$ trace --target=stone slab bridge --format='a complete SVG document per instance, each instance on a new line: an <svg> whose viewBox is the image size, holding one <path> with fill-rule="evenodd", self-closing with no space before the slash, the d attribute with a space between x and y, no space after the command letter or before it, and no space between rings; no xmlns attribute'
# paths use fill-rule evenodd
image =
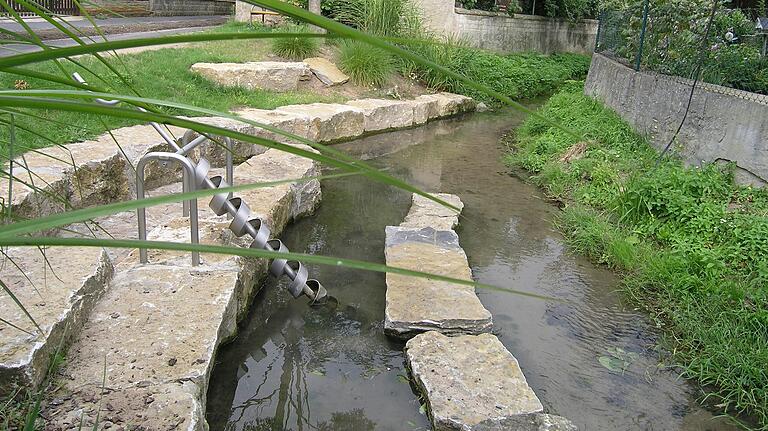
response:
<svg viewBox="0 0 768 431"><path fill-rule="evenodd" d="M406 362L413 384L424 400L435 431L575 431L577 427L565 418L544 413L541 402L528 384L517 360L492 332L492 316L476 295L474 287L427 279L420 279L388 273L386 277L387 289L386 294L385 331L389 336L408 340L405 346ZM458 225L458 213L414 193L412 206L402 224L386 227L385 264L420 271L427 267L430 273L471 281L471 270L454 228ZM463 204L457 196L448 194L434 194L455 207L463 210Z"/></svg>
<svg viewBox="0 0 768 431"><path fill-rule="evenodd" d="M69 430L80 426L91 427L97 415L105 428L207 430L204 400L217 348L235 334L238 320L244 317L267 271L268 261L202 254L202 264L193 268L188 254L168 251L149 251L149 263L140 264L137 251L80 247L6 248L0 278L27 308L42 330L38 332L7 293L0 293L0 316L17 327L0 326L0 396L18 389L35 389L44 381L55 352L66 352L66 363L55 374L57 390L47 394L42 413L47 430ZM0 180L0 194L6 196L12 186L11 208L16 217L27 218L136 198L135 165L147 152L168 150L149 124L119 128L90 141L33 151L13 161L14 176L22 181ZM419 126L431 120L473 111L476 103L463 96L441 93L408 100L358 100L343 104L317 104L286 106L273 110L243 109L235 114L319 142L336 142L392 129ZM291 221L313 212L322 197L319 181L313 180L250 190L237 195L249 203L252 213L265 221L275 236ZM235 141L235 184L315 177L321 172L317 162L280 151ZM128 239L137 239L136 215L133 210L74 225L47 234L62 236L84 235ZM181 216L181 205L161 205L146 209L150 240L190 242L189 219ZM215 216L200 199L200 243L249 247L229 230L226 216ZM181 172L172 166L149 163L145 184L153 196L181 191ZM196 120L285 143L284 138L237 120L209 117ZM220 171L225 159L225 149L210 143L195 149L192 159L206 158ZM172 135L181 136L186 130L169 126Z"/></svg>

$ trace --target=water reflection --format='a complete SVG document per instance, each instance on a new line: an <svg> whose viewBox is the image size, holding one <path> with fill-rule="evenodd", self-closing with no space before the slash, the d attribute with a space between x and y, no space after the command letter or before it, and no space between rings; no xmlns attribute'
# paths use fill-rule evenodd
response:
<svg viewBox="0 0 768 431"><path fill-rule="evenodd" d="M696 391L659 362L655 332L641 313L623 306L616 290L619 282L611 273L569 253L551 223L558 210L544 201L536 189L509 175L500 161L499 135L518 121L513 116L484 116L465 121L446 121L410 131L374 137L339 146L424 189L458 194L465 203L465 215L458 232L477 281L563 298L567 302L549 302L490 291L478 292L482 301L493 314L495 327L503 343L518 359L530 383L548 411L569 417L583 430L734 430L695 404ZM338 300L338 307L314 311L301 301L292 301L271 282L267 283L237 341L222 350L209 391L208 418L212 429L335 430L357 429L396 430L429 429L426 419L419 411L419 402L404 379L402 346L387 339L382 332L385 284L384 275L341 268L314 266L310 268ZM357 178L344 178L323 183L324 201L316 215L289 228L284 238L291 250L383 262L384 226L400 223L410 205L410 194Z"/></svg>

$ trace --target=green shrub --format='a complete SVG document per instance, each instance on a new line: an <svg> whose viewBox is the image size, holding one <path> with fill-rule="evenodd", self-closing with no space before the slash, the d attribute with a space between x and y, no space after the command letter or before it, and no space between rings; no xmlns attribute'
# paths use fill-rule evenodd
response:
<svg viewBox="0 0 768 431"><path fill-rule="evenodd" d="M349 75L353 82L360 85L373 86L379 87L385 84L395 69L392 56L387 52L362 42L354 41L345 41L340 46L340 50L339 65L342 71Z"/></svg>
<svg viewBox="0 0 768 431"><path fill-rule="evenodd" d="M320 45L318 39L313 38L295 37L286 37L273 39L271 47L273 53L281 57L294 60L301 60L305 58L314 56L318 51ZM290 26L285 29L290 33L305 33L310 32L306 26Z"/></svg>
<svg viewBox="0 0 768 431"><path fill-rule="evenodd" d="M419 12L414 6L411 0L338 0L334 16L336 20L368 33L380 36L399 37L413 37L421 32L421 21Z"/></svg>
<svg viewBox="0 0 768 431"><path fill-rule="evenodd" d="M669 157L656 166L657 153L619 117L600 103L583 95L580 88L570 87L550 99L540 112L549 119L589 138L590 144L580 160L564 163L559 158L579 139L537 119L528 120L516 133L515 152L507 156L507 162L534 172L533 180L554 195L569 202L557 224L577 251L624 273L626 292L641 306L646 308L657 323L668 331L671 351L687 377L696 378L709 392L708 396L729 413L752 415L761 429L768 429L768 376L765 372L768 353L768 191L733 184L732 166L715 164L689 168Z"/></svg>

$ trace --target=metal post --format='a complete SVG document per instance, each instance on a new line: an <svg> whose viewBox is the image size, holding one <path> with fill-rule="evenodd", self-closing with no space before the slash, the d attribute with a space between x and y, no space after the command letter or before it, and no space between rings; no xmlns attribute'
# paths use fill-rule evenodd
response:
<svg viewBox="0 0 768 431"><path fill-rule="evenodd" d="M185 172L184 177L185 189L190 191L195 189L194 183L195 173L195 168L191 161L184 156L174 153L152 152L143 156L137 164L136 172L137 186L137 199L145 199L144 183L145 175L144 171L147 163L152 160L170 161L171 160L179 162L182 166ZM197 199L189 199L190 217L191 244L199 244L199 231L198 220ZM139 240L143 241L147 239L146 219L146 209L143 207L137 209L138 225L138 232ZM200 257L198 251L192 251L192 265L196 266L200 264ZM148 263L147 250L143 248L139 249L141 263Z"/></svg>
<svg viewBox="0 0 768 431"><path fill-rule="evenodd" d="M648 16L649 10L649 0L644 0L643 11L643 17L640 38L639 44L635 66L635 71L640 71L641 62L643 53L644 43L646 33Z"/></svg>

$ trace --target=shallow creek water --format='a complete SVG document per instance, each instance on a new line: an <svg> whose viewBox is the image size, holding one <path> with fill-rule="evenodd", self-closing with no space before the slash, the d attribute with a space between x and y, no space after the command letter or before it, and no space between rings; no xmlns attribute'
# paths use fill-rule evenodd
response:
<svg viewBox="0 0 768 431"><path fill-rule="evenodd" d="M522 117L512 111L437 122L418 129L375 136L336 146L426 190L458 194L465 204L464 219L457 231L477 281L532 292L566 300L562 302L543 301L495 291L478 291L481 300L493 315L495 332L520 363L527 378L548 412L566 416L584 430L729 430L736 429L696 405L693 387L659 364L655 332L644 315L622 305L616 276L567 251L563 238L553 230L552 221L559 209L545 202L538 189L509 174L500 159L503 151L497 142L502 133L518 125ZM322 281L339 305L312 310L303 298L295 301L272 279L266 282L236 340L221 349L208 393L207 416L212 430L424 430L430 427L407 380L401 343L390 341L383 334L385 275L336 267L310 266L310 274ZM315 215L289 226L282 238L292 251L383 262L384 226L400 224L410 206L410 194L360 178L350 177L323 182L323 202ZM627 360L624 372L601 365L613 353Z"/></svg>

